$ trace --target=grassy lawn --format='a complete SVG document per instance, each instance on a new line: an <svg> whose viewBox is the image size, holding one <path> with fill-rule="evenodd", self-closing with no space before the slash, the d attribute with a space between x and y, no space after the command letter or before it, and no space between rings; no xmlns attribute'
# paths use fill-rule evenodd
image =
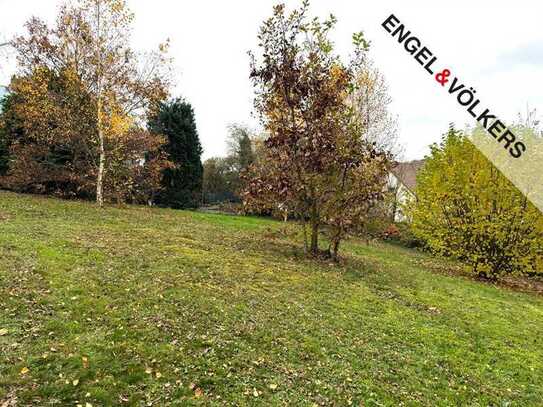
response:
<svg viewBox="0 0 543 407"><path fill-rule="evenodd" d="M344 246L342 266L301 258L295 226L269 220L137 207L98 209L91 204L0 193L0 405L93 405L350 405L437 405L516 406L539 405L543 402L543 296L517 292L445 274L456 265L396 246L350 242Z"/></svg>

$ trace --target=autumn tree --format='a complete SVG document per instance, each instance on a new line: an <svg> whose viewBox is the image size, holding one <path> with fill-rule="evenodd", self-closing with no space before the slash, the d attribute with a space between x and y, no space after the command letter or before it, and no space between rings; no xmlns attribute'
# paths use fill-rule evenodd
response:
<svg viewBox="0 0 543 407"><path fill-rule="evenodd" d="M88 124L92 117L93 108L91 99L84 92L73 71L67 69L57 74L44 67L35 69L30 76L13 77L10 87L11 92L7 98L2 112L1 131L5 145L8 149L10 158L4 177L0 180L3 186L23 192L48 193L67 197L76 195L84 197L92 193L90 185L93 167L92 145L88 142L93 136L92 128Z"/></svg>
<svg viewBox="0 0 543 407"><path fill-rule="evenodd" d="M8 150L9 159L5 173L0 179L2 186L18 191L51 194L64 197L90 198L94 196L95 190L97 151L95 147L95 132L94 121L95 105L91 96L86 92L72 70L66 69L58 75L42 66L29 76L13 78L9 95L1 115L0 136ZM156 166L168 166L168 161L160 151L163 139L139 128L121 115L115 112L107 126L112 141L106 144L109 157L107 169L110 175L103 187L108 197L115 200L148 203L145 194L151 196L159 189L160 183L153 174L158 170ZM153 188L149 188L151 180L155 183Z"/></svg>
<svg viewBox="0 0 543 407"><path fill-rule="evenodd" d="M120 203L124 202L153 205L163 188L162 182L164 171L174 167L165 150L167 139L163 136L150 133L146 130L138 127L131 127L119 133L117 137L118 141L113 148L107 148L109 154L108 167L109 176L104 184L104 191L106 195Z"/></svg>
<svg viewBox="0 0 543 407"><path fill-rule="evenodd" d="M264 158L252 167L247 177L248 183L243 195L246 209L276 206L286 208L301 221L304 234L304 250L313 255L319 254L319 233L324 229L329 239L328 254L336 258L340 243L347 234L357 230L365 221L369 208L382 199L388 155L375 148L375 144L366 139L363 124L349 100L356 86L355 73L366 55L369 45L361 33L353 35L355 51L349 64L344 64L334 50L328 36L336 21L333 16L323 22L308 18L308 3L304 2L301 8L287 15L284 5L276 6L272 17L265 21L259 33L260 52L258 56L252 56L251 75L256 91L255 106L268 137L265 141ZM309 240L306 226L309 222Z"/></svg>
<svg viewBox="0 0 543 407"><path fill-rule="evenodd" d="M470 141L470 137L489 137L477 128L470 134L463 133L451 126L441 142L431 147L431 152L418 176L416 191L416 200L412 201L409 213L415 235L421 239L435 252L454 257L466 263L474 274L484 279L494 279L502 275L512 273L523 273L530 274L543 272L543 215Z"/></svg>
<svg viewBox="0 0 543 407"><path fill-rule="evenodd" d="M140 126L143 116L157 107L158 102L166 98L169 81L169 61L166 56L167 44L160 45L158 51L143 55L137 53L130 48L130 29L133 17L123 0L81 0L62 6L55 26L51 28L35 17L27 23L27 35L16 38L12 43L16 51L19 65L19 78L30 78L38 70L46 70L57 76L69 71L75 80L82 87L82 92L92 102L92 116L85 124L91 137L87 141L95 157L94 170L95 197L99 205L103 205L106 176L119 167L119 163L109 163L115 156L119 159L129 161L111 152L124 150L118 143L126 142L126 135L143 133L130 131ZM67 122L82 120L76 116L67 116L60 125L68 128L73 125Z"/></svg>
<svg viewBox="0 0 543 407"><path fill-rule="evenodd" d="M375 65L371 59L365 57L358 66L354 74L354 81L356 85L349 97L349 101L362 123L364 134L364 138L369 141L375 143L376 148L381 151L385 151L391 155L393 159L398 160L403 152L403 149L398 139L398 124L397 117L392 114L390 108L392 101L386 81L383 75Z"/></svg>

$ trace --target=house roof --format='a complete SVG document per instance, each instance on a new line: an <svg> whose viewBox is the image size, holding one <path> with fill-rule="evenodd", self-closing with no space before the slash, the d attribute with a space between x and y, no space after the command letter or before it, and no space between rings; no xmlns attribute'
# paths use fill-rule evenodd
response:
<svg viewBox="0 0 543 407"><path fill-rule="evenodd" d="M392 172L400 182L406 186L410 191L414 192L416 187L416 178L418 171L424 166L425 160L415 160L408 162L398 163L392 168Z"/></svg>

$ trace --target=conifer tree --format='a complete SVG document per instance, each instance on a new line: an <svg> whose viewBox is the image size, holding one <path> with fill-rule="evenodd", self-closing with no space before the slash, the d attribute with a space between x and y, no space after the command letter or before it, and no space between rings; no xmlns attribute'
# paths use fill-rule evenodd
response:
<svg viewBox="0 0 543 407"><path fill-rule="evenodd" d="M149 121L149 128L152 132L166 136L168 141L164 148L170 160L173 164L173 168L168 168L163 171L163 189L157 201L159 205L168 206L174 208L188 208L197 207L201 199L203 168L201 161L202 148L199 139L193 109L189 103L181 99L176 99L168 103L161 104L158 113Z"/></svg>

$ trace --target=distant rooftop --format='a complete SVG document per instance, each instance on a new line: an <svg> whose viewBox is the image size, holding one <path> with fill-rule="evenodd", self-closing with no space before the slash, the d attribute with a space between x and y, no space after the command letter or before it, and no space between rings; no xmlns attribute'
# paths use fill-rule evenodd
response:
<svg viewBox="0 0 543 407"><path fill-rule="evenodd" d="M415 160L409 162L397 163L392 170L392 172L410 191L414 192L416 187L416 179L418 171L424 166L425 160Z"/></svg>

